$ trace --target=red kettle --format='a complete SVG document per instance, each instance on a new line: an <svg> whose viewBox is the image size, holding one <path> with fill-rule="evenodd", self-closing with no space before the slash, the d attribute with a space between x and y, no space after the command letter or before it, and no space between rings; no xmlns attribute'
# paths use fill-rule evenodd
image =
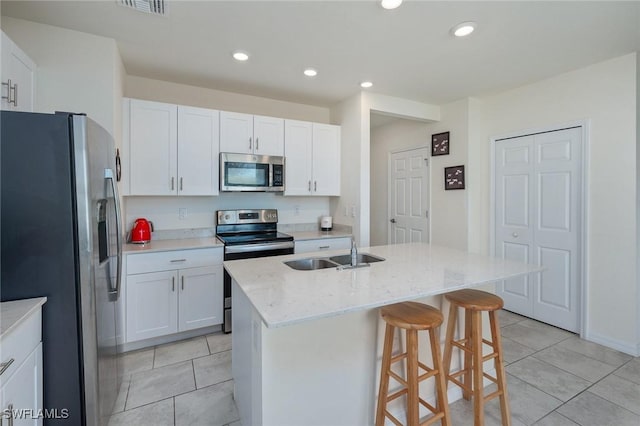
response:
<svg viewBox="0 0 640 426"><path fill-rule="evenodd" d="M153 226L152 222L147 220L144 218L139 218L134 221L133 227L130 234L130 242L137 244L144 244L150 242L151 238L151 233L153 230Z"/></svg>

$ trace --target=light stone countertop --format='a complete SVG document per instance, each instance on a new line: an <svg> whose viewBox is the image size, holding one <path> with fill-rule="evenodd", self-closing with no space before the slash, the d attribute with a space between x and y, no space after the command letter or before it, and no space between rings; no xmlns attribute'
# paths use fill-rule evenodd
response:
<svg viewBox="0 0 640 426"><path fill-rule="evenodd" d="M349 231L336 230L328 231L313 230L315 231L291 231L286 233L294 237L294 241L299 241L319 239L327 239L336 238L351 237L352 233Z"/></svg>
<svg viewBox="0 0 640 426"><path fill-rule="evenodd" d="M47 299L46 297L41 297L37 298L34 298L10 301L0 303L0 340L8 334L15 329L42 306L46 303Z"/></svg>
<svg viewBox="0 0 640 426"><path fill-rule="evenodd" d="M381 306L393 303L437 295L459 289L473 287L503 279L540 271L541 267L466 252L435 245L419 243L411 243L361 248L358 252L372 254L387 259L364 268L337 270L333 268L308 271L300 271L289 268L283 261L313 257L324 257L345 254L345 250L340 250L223 262L224 266L246 295L269 329Z"/></svg>
<svg viewBox="0 0 640 426"><path fill-rule="evenodd" d="M123 244L123 253L128 254L148 252L156 252L191 249L206 248L224 247L223 243L215 237L206 237L204 238L165 239L163 240L152 240L146 244L133 244L129 243Z"/></svg>

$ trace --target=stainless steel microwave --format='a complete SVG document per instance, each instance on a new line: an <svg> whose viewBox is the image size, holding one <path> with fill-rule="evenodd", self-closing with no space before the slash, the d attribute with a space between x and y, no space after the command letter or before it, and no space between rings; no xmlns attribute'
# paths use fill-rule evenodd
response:
<svg viewBox="0 0 640 426"><path fill-rule="evenodd" d="M224 192L244 191L265 192L280 192L284 191L284 157L280 156L273 156L230 153L220 153L220 190Z"/></svg>

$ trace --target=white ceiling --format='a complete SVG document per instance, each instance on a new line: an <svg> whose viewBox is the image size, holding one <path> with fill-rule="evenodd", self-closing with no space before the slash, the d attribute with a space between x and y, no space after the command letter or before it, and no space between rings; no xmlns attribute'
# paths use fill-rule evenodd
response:
<svg viewBox="0 0 640 426"><path fill-rule="evenodd" d="M406 1L398 10L384 11L376 1L168 1L168 17L152 16L120 6L114 1L3 1L0 12L5 15L96 34L116 39L128 74L315 105L330 106L360 91L359 81L372 80L374 92L437 104L471 96L482 96L522 85L610 58L640 50L640 1L564 2ZM477 21L477 31L466 39L454 39L448 32L453 25L468 20ZM231 60L231 52L238 49L250 52L252 58L244 64ZM309 65L320 72L312 80L301 73Z"/></svg>

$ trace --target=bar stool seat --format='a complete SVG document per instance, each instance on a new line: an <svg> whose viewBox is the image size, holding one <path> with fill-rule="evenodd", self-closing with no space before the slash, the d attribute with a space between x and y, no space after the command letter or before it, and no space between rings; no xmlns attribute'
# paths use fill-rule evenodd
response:
<svg viewBox="0 0 640 426"><path fill-rule="evenodd" d="M440 357L439 337L438 328L443 323L443 315L439 310L430 306L415 302L402 302L381 308L381 316L386 323L385 339L384 343L380 384L376 417L376 426L383 426L387 417L395 424L400 426L403 424L387 410L387 403L404 395L407 395L407 418L408 426L426 426L441 420L441 425L450 426L450 419L443 368ZM428 367L418 360L418 344L417 331L428 331L429 335L433 362L433 369ZM419 382L435 376L437 401L435 407L419 397ZM406 351L398 355L392 357L394 333L396 328L404 329L406 333ZM406 360L406 377L403 378L391 370L391 363ZM423 423L419 423L419 403L429 409L434 415L430 417ZM402 389L389 395L389 383L391 376L402 385ZM419 368L423 369L426 373L419 375Z"/></svg>
<svg viewBox="0 0 640 426"><path fill-rule="evenodd" d="M450 306L443 361L444 365L446 383L451 382L462 388L464 398L468 400L473 396L474 410L474 426L484 426L484 403L496 397L500 398L501 415L503 426L511 426L511 421L507 393L500 330L496 313L504 304L501 298L493 294L473 289L466 289L445 294L445 298L450 302ZM460 349L464 354L464 361L461 370L451 375L450 370L453 347ZM458 308L463 308L465 313L465 323L464 338L455 340L454 336L457 318ZM482 338L482 312L488 312L491 331L491 341ZM497 391L485 396L483 381L484 377L497 384ZM483 371L484 362L493 359L496 372L496 378L491 376ZM486 355L483 354L483 343L492 348L492 352Z"/></svg>

